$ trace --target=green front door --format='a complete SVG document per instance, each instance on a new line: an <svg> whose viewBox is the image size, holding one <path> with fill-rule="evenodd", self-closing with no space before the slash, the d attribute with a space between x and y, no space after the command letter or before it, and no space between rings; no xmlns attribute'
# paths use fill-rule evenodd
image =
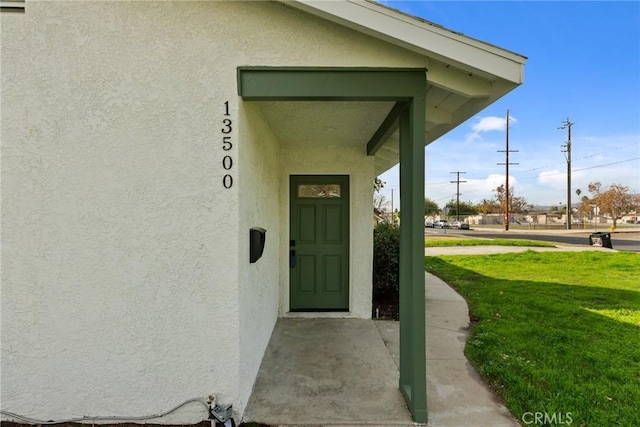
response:
<svg viewBox="0 0 640 427"><path fill-rule="evenodd" d="M290 181L291 194L290 201L290 311L349 311L349 176L304 176L291 176Z"/></svg>

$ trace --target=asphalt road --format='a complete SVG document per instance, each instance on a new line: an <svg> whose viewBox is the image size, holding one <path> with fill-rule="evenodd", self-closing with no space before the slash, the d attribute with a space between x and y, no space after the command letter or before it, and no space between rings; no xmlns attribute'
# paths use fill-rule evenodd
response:
<svg viewBox="0 0 640 427"><path fill-rule="evenodd" d="M589 245L589 235L594 231L588 230L573 230L568 232L556 231L549 232L544 230L521 232L517 230L511 230L507 232L493 229L461 230L446 229L446 234L458 234L472 237L503 238L538 240L575 245ZM626 231L612 233L611 238L613 249L627 251L640 252L640 230L632 232ZM428 233L443 234L445 230L439 229L426 229Z"/></svg>

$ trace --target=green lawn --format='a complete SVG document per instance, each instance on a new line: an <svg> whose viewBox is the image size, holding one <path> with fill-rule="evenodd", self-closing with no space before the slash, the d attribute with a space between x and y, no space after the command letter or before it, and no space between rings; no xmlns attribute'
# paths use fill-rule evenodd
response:
<svg viewBox="0 0 640 427"><path fill-rule="evenodd" d="M545 253L528 251L520 253L479 256L442 256L426 258L426 268L456 289L468 302L473 325L466 347L466 355L501 397L512 412L520 421L525 413L545 412L549 414L562 414L571 413L572 425L583 427L618 426L640 426L640 254L624 252L613 253L597 251Z"/></svg>

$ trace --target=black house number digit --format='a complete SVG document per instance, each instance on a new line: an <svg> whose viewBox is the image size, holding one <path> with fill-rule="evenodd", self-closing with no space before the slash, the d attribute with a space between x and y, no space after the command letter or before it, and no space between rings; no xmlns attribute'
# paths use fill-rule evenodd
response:
<svg viewBox="0 0 640 427"><path fill-rule="evenodd" d="M224 119L223 122L224 127L220 131L224 134L230 134L232 130L232 123L231 119Z"/></svg>
<svg viewBox="0 0 640 427"><path fill-rule="evenodd" d="M223 150L225 151L229 151L232 147L233 146L231 140L230 141L231 137L229 136L223 136Z"/></svg>
<svg viewBox="0 0 640 427"><path fill-rule="evenodd" d="M233 183L233 179L231 175L228 174L223 177L223 184L224 188L228 189L232 187Z"/></svg>

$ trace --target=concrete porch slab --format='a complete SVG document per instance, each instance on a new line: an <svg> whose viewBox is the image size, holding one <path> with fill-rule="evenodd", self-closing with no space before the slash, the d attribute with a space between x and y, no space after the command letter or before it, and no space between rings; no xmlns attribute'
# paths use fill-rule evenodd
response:
<svg viewBox="0 0 640 427"><path fill-rule="evenodd" d="M350 319L287 319L278 320L267 349L244 417L244 422L253 422L276 426L288 426L299 425L312 426L331 425L407 426L415 425L399 390L399 373L372 320Z"/></svg>
<svg viewBox="0 0 640 427"><path fill-rule="evenodd" d="M278 320L262 363L243 421L275 426L416 426L399 391L399 322L350 319L310 319L288 318ZM435 276L426 275L427 402L428 427L511 427L520 425L506 408L493 394L468 362L463 352L468 333L469 321L467 304L461 296Z"/></svg>

